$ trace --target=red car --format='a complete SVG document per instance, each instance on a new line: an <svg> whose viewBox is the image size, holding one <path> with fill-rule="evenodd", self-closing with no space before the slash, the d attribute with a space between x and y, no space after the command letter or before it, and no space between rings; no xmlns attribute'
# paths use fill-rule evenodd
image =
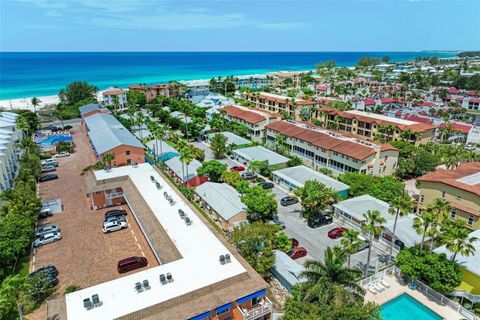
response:
<svg viewBox="0 0 480 320"><path fill-rule="evenodd" d="M290 238L289 240L291 241L292 247L293 248L294 248L298 247L299 243L299 242L298 240L294 238Z"/></svg>
<svg viewBox="0 0 480 320"><path fill-rule="evenodd" d="M348 230L347 229L342 227L336 227L328 232L328 237L332 239L335 239L341 237L344 231Z"/></svg>
<svg viewBox="0 0 480 320"><path fill-rule="evenodd" d="M243 166L234 166L229 169L231 170L240 172L245 170L245 167Z"/></svg>
<svg viewBox="0 0 480 320"><path fill-rule="evenodd" d="M303 257L307 255L307 250L303 247L295 247L288 251L287 254L290 258L295 260L296 259Z"/></svg>

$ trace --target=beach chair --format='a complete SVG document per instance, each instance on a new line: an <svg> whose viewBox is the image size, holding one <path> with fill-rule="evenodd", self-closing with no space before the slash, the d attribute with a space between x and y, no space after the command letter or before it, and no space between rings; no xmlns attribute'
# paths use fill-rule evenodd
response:
<svg viewBox="0 0 480 320"><path fill-rule="evenodd" d="M373 285L374 289L376 289L379 293L384 291L386 289L380 285L379 282L375 282Z"/></svg>
<svg viewBox="0 0 480 320"><path fill-rule="evenodd" d="M377 294L377 291L372 285L371 283L367 288L367 290L371 292L371 293L375 295Z"/></svg>
<svg viewBox="0 0 480 320"><path fill-rule="evenodd" d="M385 280L387 279L382 278L380 282L384 287L389 288L392 286Z"/></svg>

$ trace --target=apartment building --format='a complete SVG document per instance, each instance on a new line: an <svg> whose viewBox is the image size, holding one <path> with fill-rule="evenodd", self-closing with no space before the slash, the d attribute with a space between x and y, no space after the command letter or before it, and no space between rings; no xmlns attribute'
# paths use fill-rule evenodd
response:
<svg viewBox="0 0 480 320"><path fill-rule="evenodd" d="M255 75L251 75L237 76L235 78L235 86L238 88L250 88L254 90L256 90L264 88L270 86L272 83L272 78L266 75L262 74L253 74Z"/></svg>
<svg viewBox="0 0 480 320"><path fill-rule="evenodd" d="M323 107L318 110L317 117L327 128L333 128L337 130L351 133L365 137L371 140L375 138L377 134L381 135L388 141L394 141L403 139L420 144L432 141L435 135L436 126L429 124L416 122L358 110L341 111L330 107Z"/></svg>
<svg viewBox="0 0 480 320"><path fill-rule="evenodd" d="M244 125L249 128L249 136L250 140L257 141L261 142L265 140L265 126L281 119L279 116L277 116L257 110L240 106L228 106L222 109L225 113L226 119L232 121L236 121Z"/></svg>
<svg viewBox="0 0 480 320"><path fill-rule="evenodd" d="M17 130L16 121L18 114L10 112L2 112L0 115L0 192L7 189L11 188L19 166L18 164L19 156L16 146L19 136L17 136L22 134Z"/></svg>
<svg viewBox="0 0 480 320"><path fill-rule="evenodd" d="M451 207L450 218L465 221L467 226L472 229L480 229L480 162L471 162L469 163L461 163L454 169L438 169L417 179L420 194L418 202L418 213L425 209L438 198L442 198L448 201Z"/></svg>
<svg viewBox="0 0 480 320"><path fill-rule="evenodd" d="M127 98L125 90L117 88L111 88L102 92L103 101L103 105L112 107L116 108L117 111L122 111L124 110L128 107L127 102ZM117 100L117 106L115 100Z"/></svg>
<svg viewBox="0 0 480 320"><path fill-rule="evenodd" d="M360 172L377 176L390 175L394 173L397 166L399 151L388 144L382 144L365 140L353 135L346 135L336 132L291 121L279 121L266 126L267 143L273 145L278 142L277 135L283 136L285 146L289 149L291 154L300 157L305 165L312 167L316 169L323 168L329 168L337 175L346 172Z"/></svg>
<svg viewBox="0 0 480 320"><path fill-rule="evenodd" d="M132 91L137 91L142 93L145 94L147 103L148 103L154 100L156 96L161 95L169 96L170 94L170 86L167 84L158 84L149 86L149 85L144 84L141 84L137 85L132 85L127 88Z"/></svg>
<svg viewBox="0 0 480 320"><path fill-rule="evenodd" d="M94 172L87 183L88 195L94 209L103 207L101 196L93 200L92 196L114 189L114 197L123 197L139 224L143 226L142 230L159 262L158 266L79 290L61 297L62 301L49 305L47 316L66 314L62 319L74 320L121 319L137 319L240 320L271 320L273 311L272 304L266 296L267 284L241 256L223 236L219 234L199 212L161 175L151 165L144 163L137 166L127 166Z"/></svg>
<svg viewBox="0 0 480 320"><path fill-rule="evenodd" d="M311 101L268 93L262 93L258 94L254 93L244 93L243 97L248 101L252 102L255 106L257 108L268 112L290 117L292 119L296 120L300 120L300 110L303 108L310 108L315 109L318 105L318 101Z"/></svg>

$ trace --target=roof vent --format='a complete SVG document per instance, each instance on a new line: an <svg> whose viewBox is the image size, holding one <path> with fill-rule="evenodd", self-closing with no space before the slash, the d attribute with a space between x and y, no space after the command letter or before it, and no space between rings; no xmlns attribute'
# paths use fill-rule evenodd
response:
<svg viewBox="0 0 480 320"><path fill-rule="evenodd" d="M184 218L186 224L188 225L186 226L190 226L192 224L192 220L187 216Z"/></svg>
<svg viewBox="0 0 480 320"><path fill-rule="evenodd" d="M156 186L158 190L161 190L162 188L161 184L158 182L156 182Z"/></svg>

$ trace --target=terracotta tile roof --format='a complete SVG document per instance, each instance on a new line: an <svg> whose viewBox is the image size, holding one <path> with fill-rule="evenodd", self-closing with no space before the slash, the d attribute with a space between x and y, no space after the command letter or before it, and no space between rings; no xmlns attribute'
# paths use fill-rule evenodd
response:
<svg viewBox="0 0 480 320"><path fill-rule="evenodd" d="M366 99L365 98L364 103L366 106L369 105L376 105L376 104L375 100L371 99Z"/></svg>
<svg viewBox="0 0 480 320"><path fill-rule="evenodd" d="M458 180L460 179L473 174L480 172L480 162L469 162L467 163L460 163L457 168L452 170L442 169L438 169L435 171L418 178L417 180L421 182L431 182L442 183L480 196L480 183L474 184L467 184Z"/></svg>
<svg viewBox="0 0 480 320"><path fill-rule="evenodd" d="M328 90L328 86L324 85L319 85L315 88L319 91L326 91Z"/></svg>
<svg viewBox="0 0 480 320"><path fill-rule="evenodd" d="M450 88L446 91L450 94L460 94L460 90L455 88Z"/></svg>
<svg viewBox="0 0 480 320"><path fill-rule="evenodd" d="M258 113L246 110L233 106L225 106L227 107L223 108L226 112L228 116L236 118L244 121L251 124L255 124L260 122L266 120L266 117L261 115Z"/></svg>
<svg viewBox="0 0 480 320"><path fill-rule="evenodd" d="M454 208L462 211L476 216L480 216L480 211L462 205L454 202L449 202L450 206Z"/></svg>
<svg viewBox="0 0 480 320"><path fill-rule="evenodd" d="M450 123L448 123L452 128L454 130L459 131L465 134L468 134L472 127L471 125L464 124L452 122ZM447 126L447 123L442 123L440 126L442 128Z"/></svg>
<svg viewBox="0 0 480 320"><path fill-rule="evenodd" d="M311 101L300 99L292 98L284 96L274 95L270 94L262 93L257 97L260 99L264 99L268 101L272 101L280 103L289 104L291 104L293 99L295 101L296 105L315 105L316 103L315 101Z"/></svg>
<svg viewBox="0 0 480 320"><path fill-rule="evenodd" d="M386 98L381 98L380 100L382 104L392 103L393 101L393 99L388 97Z"/></svg>
<svg viewBox="0 0 480 320"><path fill-rule="evenodd" d="M277 121L266 126L266 128L277 132L288 137L297 139L308 142L315 146L323 149L337 152L358 160L362 160L376 153L374 148L355 142L338 138L328 134L311 129L299 127L298 125L284 121ZM381 151L392 150L397 150L387 143L382 145L377 144L379 146ZM375 144L375 142L368 141L368 143ZM335 131L330 130L333 134Z"/></svg>
<svg viewBox="0 0 480 320"><path fill-rule="evenodd" d="M118 95L124 93L124 90L120 89L110 89L112 90L107 90L102 92L102 95L105 96L114 95Z"/></svg>
<svg viewBox="0 0 480 320"><path fill-rule="evenodd" d="M480 103L480 99L472 98L470 98L469 101L469 103L478 103L476 104Z"/></svg>
<svg viewBox="0 0 480 320"><path fill-rule="evenodd" d="M406 114L403 118L403 119L415 122L427 124L433 124L433 120L426 118L410 114Z"/></svg>
<svg viewBox="0 0 480 320"><path fill-rule="evenodd" d="M465 94L469 96L480 96L480 92L478 91L467 91Z"/></svg>

